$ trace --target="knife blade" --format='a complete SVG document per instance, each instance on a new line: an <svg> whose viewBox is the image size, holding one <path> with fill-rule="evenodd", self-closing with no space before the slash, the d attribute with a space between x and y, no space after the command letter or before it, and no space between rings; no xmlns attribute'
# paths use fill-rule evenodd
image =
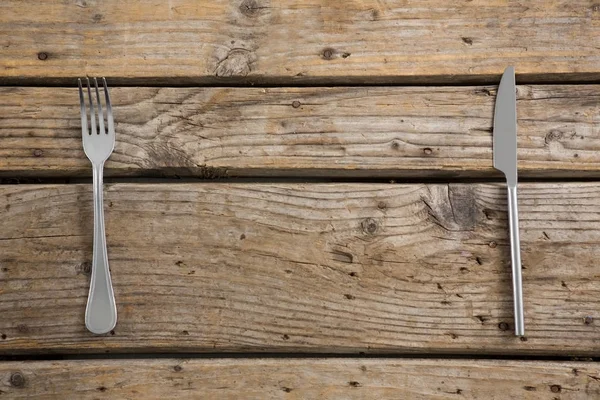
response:
<svg viewBox="0 0 600 400"><path fill-rule="evenodd" d="M512 279L513 289L515 336L524 336L524 319L520 246L517 192L517 124L516 101L515 68L511 66L506 68L502 76L496 99L493 127L493 164L495 168L504 173L507 182L508 196L509 227L510 231Z"/></svg>
<svg viewBox="0 0 600 400"><path fill-rule="evenodd" d="M516 98L515 73L514 67L508 67L503 73L496 97L495 111L493 125L493 159L494 167L504 173L508 184L516 185L517 181L517 131Z"/></svg>

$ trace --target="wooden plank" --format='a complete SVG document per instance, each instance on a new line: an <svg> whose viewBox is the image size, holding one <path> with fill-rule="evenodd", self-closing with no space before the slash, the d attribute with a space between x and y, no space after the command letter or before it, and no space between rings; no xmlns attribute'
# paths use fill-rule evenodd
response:
<svg viewBox="0 0 600 400"><path fill-rule="evenodd" d="M347 87L343 88L116 88L112 90L117 126L117 145L105 172L112 176L139 175L187 175L207 177L238 176L446 177L499 177L492 166L492 127L495 87ZM522 177L600 177L600 85L571 85L567 86L518 86L519 140L519 169ZM0 88L0 176L90 176L91 169L82 149L77 89L60 88L11 88Z"/></svg>
<svg viewBox="0 0 600 400"><path fill-rule="evenodd" d="M117 184L106 186L107 238L120 319L114 333L97 337L86 332L83 322L91 258L92 210L91 185L9 185L0 187L0 316L0 353L168 351L216 352L267 351L275 352L533 354L598 356L600 351L598 315L600 264L599 183L523 184L520 191L521 228L527 337L519 340L512 333L512 303L505 188L500 184L452 185L327 184Z"/></svg>
<svg viewBox="0 0 600 400"><path fill-rule="evenodd" d="M600 394L600 373L597 362L546 362L430 359L426 360L408 359L161 359L157 360L87 360L0 363L0 393L15 399L28 398L45 399L64 398L91 399L129 399L133 398L156 399L172 398L185 399L210 398L229 399L280 399L284 398L301 399L457 399L558 399L567 400L599 398Z"/></svg>
<svg viewBox="0 0 600 400"><path fill-rule="evenodd" d="M18 0L3 0L0 10L0 47L2 51L1 78L14 82L51 78L65 82L84 75L158 82L177 77L181 82L210 83L223 81L264 82L387 82L419 82L496 81L507 65L515 64L520 77L531 80L566 79L600 79L600 62L597 40L600 35L600 7L591 0L551 1L544 0L491 2L453 0L442 3L430 0L398 1L365 0L345 1L295 0L280 4L269 0L215 1L208 6L191 0L121 2L117 0L25 3Z"/></svg>

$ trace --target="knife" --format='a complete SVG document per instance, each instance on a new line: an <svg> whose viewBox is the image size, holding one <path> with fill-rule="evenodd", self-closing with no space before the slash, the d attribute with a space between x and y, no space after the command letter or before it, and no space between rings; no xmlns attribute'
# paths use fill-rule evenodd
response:
<svg viewBox="0 0 600 400"><path fill-rule="evenodd" d="M510 66L503 73L497 93L493 126L493 164L495 168L504 173L507 183L510 238L514 312L515 336L524 336L524 320L520 247L517 196L517 125L515 72L514 67Z"/></svg>

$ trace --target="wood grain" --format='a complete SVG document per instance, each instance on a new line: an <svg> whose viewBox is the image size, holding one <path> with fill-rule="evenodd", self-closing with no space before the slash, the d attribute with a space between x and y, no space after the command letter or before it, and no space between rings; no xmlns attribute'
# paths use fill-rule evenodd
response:
<svg viewBox="0 0 600 400"><path fill-rule="evenodd" d="M205 184L118 184L106 186L106 216L108 248L119 313L117 329L104 337L87 333L83 323L91 256L92 210L91 185L5 185L0 188L0 316L0 353L169 351L228 352L422 353L579 355L587 357L600 355L598 314L600 270L599 183L522 184L520 191L521 235L524 272L526 339L518 340L512 333L512 299L504 185L278 184Z"/></svg>
<svg viewBox="0 0 600 400"><path fill-rule="evenodd" d="M208 5L190 0L150 1L87 0L27 3L17 0L3 0L0 8L0 46L2 57L0 76L4 81L21 82L52 79L66 82L78 76L103 76L149 82L164 82L174 78L186 83L245 82L410 83L419 82L496 81L507 65L515 65L520 78L532 80L600 79L600 54L597 39L600 35L600 6L592 0L555 1L537 0L524 2L516 0L491 2L454 0L443 2L428 0L361 0L345 1L293 0L282 4L268 0L218 0Z"/></svg>
<svg viewBox="0 0 600 400"><path fill-rule="evenodd" d="M158 359L154 360L119 360L16 362L0 363L0 393L14 399L28 398L43 399L67 398L88 399L130 399L134 398L155 399L173 398L184 399L210 398L227 399L383 399L524 399L556 399L569 400L598 398L600 394L600 373L596 362L548 362L465 360L363 359Z"/></svg>
<svg viewBox="0 0 600 400"><path fill-rule="evenodd" d="M471 177L480 178L501 177L492 167L492 120L496 87L403 87L285 88L116 88L112 90L118 142L105 171L109 176L154 175L215 177L232 176L310 176L402 178L409 177ZM566 86L518 86L519 144L520 177L600 177L600 85L570 85ZM82 150L77 89L8 87L0 90L0 176L90 176L91 167Z"/></svg>

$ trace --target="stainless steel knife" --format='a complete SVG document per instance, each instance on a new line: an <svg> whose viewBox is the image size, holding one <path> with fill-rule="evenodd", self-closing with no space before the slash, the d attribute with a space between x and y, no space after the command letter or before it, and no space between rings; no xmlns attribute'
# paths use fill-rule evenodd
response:
<svg viewBox="0 0 600 400"><path fill-rule="evenodd" d="M515 71L511 65L504 72L497 92L493 128L493 163L494 167L504 173L507 182L510 237L514 311L515 336L524 336L524 319L522 285L522 278L517 197L517 125Z"/></svg>

